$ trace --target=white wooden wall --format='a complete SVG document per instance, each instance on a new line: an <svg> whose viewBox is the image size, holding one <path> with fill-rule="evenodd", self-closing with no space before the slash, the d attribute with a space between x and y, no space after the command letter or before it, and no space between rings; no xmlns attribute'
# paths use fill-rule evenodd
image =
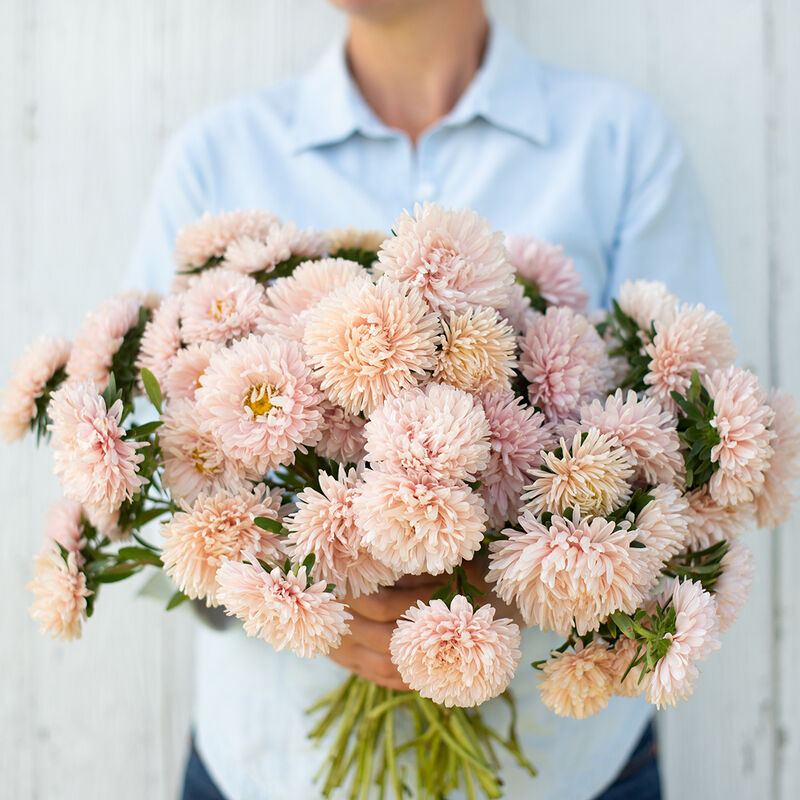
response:
<svg viewBox="0 0 800 800"><path fill-rule="evenodd" d="M152 174L166 137L194 112L231 94L263 85L306 66L343 21L320 0L0 0L0 381L25 343L42 331L70 336L85 311L119 286ZM689 145L710 206L738 328L743 363L800 395L800 147L800 3L785 0L507 0L492 3L493 10L543 59L614 76L651 91L676 122ZM191 638L186 616L166 616L157 605L133 598L132 587L109 587L81 642L62 646L40 636L27 616L30 558L39 544L44 510L57 493L46 453L32 453L29 444L0 449L0 555L4 598L0 622L0 798L95 799L175 798L187 735L191 689ZM795 557L800 561L800 516L784 531L750 537L759 568L752 600L719 654L707 665L692 702L662 716L668 798L800 798L800 633L795 621L800 609Z"/></svg>

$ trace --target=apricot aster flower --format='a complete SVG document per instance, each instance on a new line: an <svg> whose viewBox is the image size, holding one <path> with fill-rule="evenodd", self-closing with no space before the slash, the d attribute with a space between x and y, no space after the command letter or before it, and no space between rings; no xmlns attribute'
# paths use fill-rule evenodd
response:
<svg viewBox="0 0 800 800"><path fill-rule="evenodd" d="M348 621L353 618L347 611L345 605L328 592L324 581L310 583L305 566L286 573L276 567L268 572L260 566L253 556L245 563L229 561L221 566L217 574L219 586L218 596L227 613L240 619L247 635L262 638L279 651L287 648L297 656L308 658L327 653L340 645L341 639L349 630Z"/></svg>
<svg viewBox="0 0 800 800"><path fill-rule="evenodd" d="M508 304L513 283L513 268L509 261L501 232L492 233L487 222L470 209L449 210L436 203L415 206L413 216L406 211L398 217L393 226L396 235L387 239L378 253L377 270L394 279L406 282L417 289L431 308L443 314L463 314L472 306L486 306L501 310Z"/></svg>
<svg viewBox="0 0 800 800"><path fill-rule="evenodd" d="M714 598L699 583L688 580L680 582L676 577L661 596L662 604L670 599L677 613L675 633L665 636L670 642L669 649L657 664L653 672L646 676L647 685L646 700L660 708L675 704L677 699L689 697L694 691L693 683L700 674L695 662L706 659L711 652L719 647L718 632L719 625Z"/></svg>
<svg viewBox="0 0 800 800"><path fill-rule="evenodd" d="M357 280L369 281L368 274L361 265L353 261L340 258L327 258L314 261L307 261L298 265L289 276L279 278L266 288L267 307L265 312L268 328L297 341L302 341L306 318L310 310L316 307L321 300L335 291Z"/></svg>
<svg viewBox="0 0 800 800"><path fill-rule="evenodd" d="M531 471L533 480L522 497L531 511L537 515L549 511L560 515L568 508L580 508L581 514L607 514L628 501L631 494L630 479L634 471L624 448L620 447L616 438L592 428L587 432L575 434L570 447L563 438L558 449L550 452L543 453L541 467Z"/></svg>
<svg viewBox="0 0 800 800"><path fill-rule="evenodd" d="M509 389L515 363L515 330L492 308L474 308L460 315L451 314L448 320L442 319L443 334L439 338L439 349L434 375L434 379L473 393L482 389Z"/></svg>
<svg viewBox="0 0 800 800"><path fill-rule="evenodd" d="M648 589L652 587L658 579L663 563L686 548L689 540L689 523L691 519L688 502L678 489L672 486L663 484L652 488L647 492L653 498L635 518L636 540L645 546L637 551L636 557L647 564L651 572L651 579L648 583Z"/></svg>
<svg viewBox="0 0 800 800"><path fill-rule="evenodd" d="M43 396L48 383L59 369L63 368L68 360L71 346L68 341L44 336L38 339L27 347L23 355L12 367L12 375L6 388L0 396L0 432L7 443L23 438L37 414L36 401Z"/></svg>
<svg viewBox="0 0 800 800"><path fill-rule="evenodd" d="M479 548L485 528L486 516L481 499L464 484L440 484L424 476L415 480L403 474L366 470L363 475L364 482L354 504L357 524L362 530L362 540L373 556L398 573L419 574L426 572L434 575L449 571L463 560L469 560Z"/></svg>
<svg viewBox="0 0 800 800"><path fill-rule="evenodd" d="M172 361L183 345L180 324L183 295L174 294L167 297L154 312L144 331L136 364L140 369L145 368L151 371L160 383L164 381Z"/></svg>
<svg viewBox="0 0 800 800"><path fill-rule="evenodd" d="M294 451L317 444L322 416L319 406L321 395L313 384L310 371L303 359L301 348L294 342L275 336L251 336L215 353L201 378L201 385L196 394L197 406L205 429L216 438L225 455L262 474L281 465L294 463Z"/></svg>
<svg viewBox="0 0 800 800"><path fill-rule="evenodd" d="M83 567L84 560L79 552L86 543L84 536L82 520L82 509L80 504L67 498L62 498L51 505L47 516L46 529L46 536L61 545L68 551L76 553L78 568Z"/></svg>
<svg viewBox="0 0 800 800"><path fill-rule="evenodd" d="M211 342L196 343L178 351L172 360L161 387L165 396L171 401L193 400L196 392L200 385L200 378L209 364L211 356L222 346Z"/></svg>
<svg viewBox="0 0 800 800"><path fill-rule="evenodd" d="M720 466L711 478L708 485L710 496L722 505L734 505L752 500L762 489L773 451L771 444L776 434L770 429L775 413L766 402L766 396L754 374L739 367L731 367L726 370L717 370L706 379L705 385L714 403L714 418L711 424L717 431L721 441L711 449L711 461Z"/></svg>
<svg viewBox="0 0 800 800"><path fill-rule="evenodd" d="M731 540L755 526L755 507L753 503L741 503L734 506L722 506L712 498L707 486L689 493L685 496L689 506L687 519L688 529L687 548L695 550L702 550L722 540Z"/></svg>
<svg viewBox="0 0 800 800"><path fill-rule="evenodd" d="M55 474L60 478L66 496L80 503L110 512L116 511L124 501L137 493L144 480L138 473L138 465L145 457L137 450L147 443L130 441L125 438L125 431L121 426L122 402L118 400L108 409L92 381L65 384L53 395L49 408Z"/></svg>
<svg viewBox="0 0 800 800"><path fill-rule="evenodd" d="M581 719L594 715L607 706L613 692L611 676L611 665L613 657L604 644L591 642L585 647L577 643L575 651L553 652L542 668L542 678L539 684L539 691L543 703L559 716Z"/></svg>
<svg viewBox="0 0 800 800"><path fill-rule="evenodd" d="M719 622L720 632L724 632L730 628L748 599L753 580L755 569L755 564L750 550L740 541L733 540L730 544L729 549L721 561L722 573L714 585L713 591Z"/></svg>
<svg viewBox="0 0 800 800"><path fill-rule="evenodd" d="M335 585L337 593L348 593L354 597L376 591L379 585L391 585L400 575L372 557L362 542L362 531L356 523L353 505L359 489L359 481L355 469L347 473L341 472L338 479L323 472L319 474L319 491L309 487L300 492L296 500L296 511L285 518L284 525L291 532L288 541L290 557L299 564L312 552L316 557L313 569L315 578Z"/></svg>
<svg viewBox="0 0 800 800"><path fill-rule="evenodd" d="M204 431L196 404L189 401L169 402L162 416L163 425L159 429L159 441L164 461L163 483L173 498L192 503L200 493L211 496L224 492L235 494L244 489L250 489L260 479L260 473L225 455L214 437Z"/></svg>
<svg viewBox="0 0 800 800"><path fill-rule="evenodd" d="M484 500L491 527L501 527L507 522L516 522L524 486L530 481L532 471L541 465L541 452L551 447L554 442L551 427L546 421L544 415L530 407L522 404L522 399L509 392L490 392L479 396L490 429L489 442L490 447L488 464L479 474L481 485L479 491Z"/></svg>
<svg viewBox="0 0 800 800"><path fill-rule="evenodd" d="M438 323L437 316L431 314L417 291L383 277L375 284L358 280L326 297L308 314L303 341L308 359L328 399L351 413L370 412L382 403L384 399L416 384L435 364L434 352Z"/></svg>
<svg viewBox="0 0 800 800"><path fill-rule="evenodd" d="M535 318L520 340L521 351L520 369L527 382L530 404L541 408L550 421L562 421L575 414L581 405L603 395L610 388L611 368L603 341L586 317L574 313L569 307L550 307L545 314Z"/></svg>
<svg viewBox="0 0 800 800"><path fill-rule="evenodd" d="M672 322L680 306L679 299L669 291L664 283L659 281L640 280L627 280L620 287L617 300L623 312L632 318L643 331L650 331L653 324L657 323L659 327L667 326Z"/></svg>
<svg viewBox="0 0 800 800"><path fill-rule="evenodd" d="M331 459L341 463L356 463L364 457L366 441L364 431L366 421L362 416L352 414L324 398L321 404L322 415L321 438L316 448L317 453L323 457Z"/></svg>
<svg viewBox="0 0 800 800"><path fill-rule="evenodd" d="M533 284L541 297L550 305L567 306L578 313L585 310L589 297L581 282L581 278L572 260L565 255L562 247L530 236L511 234L506 237L506 244L511 262L516 270L524 279Z"/></svg>
<svg viewBox="0 0 800 800"><path fill-rule="evenodd" d="M107 385L113 358L122 345L126 334L138 324L140 308L143 304L155 302L153 297L148 297L136 291L126 291L110 297L85 317L74 339L70 356L66 368L69 378L74 381L93 380L101 390Z"/></svg>
<svg viewBox="0 0 800 800"><path fill-rule="evenodd" d="M214 496L199 495L193 505L175 514L171 521L162 526L162 534L165 538L161 556L165 570L188 597L205 600L207 606L218 606L216 572L225 561L241 561L247 553L270 562L283 561L285 556L283 543L277 535L262 529L255 524L255 517L278 518L274 501L261 484L253 492L243 491L235 495L221 493Z"/></svg>
<svg viewBox="0 0 800 800"><path fill-rule="evenodd" d="M646 680L641 679L642 666L638 665L630 670L628 668L637 656L637 652L641 655L640 644L633 639L629 639L621 634L612 651L613 659L610 668L613 693L619 696L630 697L638 697L644 692L647 685Z"/></svg>
<svg viewBox="0 0 800 800"><path fill-rule="evenodd" d="M447 707L470 707L479 705L505 691L520 659L520 634L518 626L508 619L494 619L495 609L488 604L474 610L465 596L456 595L449 607L441 600L433 600L427 605L420 601L405 612L392 635L390 647L392 658L405 682L422 696Z"/></svg>
<svg viewBox="0 0 800 800"><path fill-rule="evenodd" d="M179 268L190 267L202 267L211 259L218 259L222 257L230 243L243 236L261 239L278 220L276 216L266 211L256 210L224 212L216 217L207 212L199 221L187 225L179 231L176 238L175 261Z"/></svg>
<svg viewBox="0 0 800 800"><path fill-rule="evenodd" d="M48 633L54 638L69 641L81 637L82 622L86 620L87 598L93 593L87 588L85 576L78 566L78 553L70 552L65 560L54 541L50 540L35 558L35 568L33 580L25 587L35 595L30 610L30 617L39 622L43 633Z"/></svg>
<svg viewBox="0 0 800 800"><path fill-rule="evenodd" d="M186 343L215 342L221 344L245 337L252 333L264 332L265 325L265 306L263 289L251 278L229 270L215 269L204 272L194 280L183 296L181 326L181 333Z"/></svg>
<svg viewBox="0 0 800 800"><path fill-rule="evenodd" d="M367 459L373 467L404 472L415 477L426 476L436 481L475 480L475 474L487 466L489 454L489 426L482 409L467 392L446 385L430 383L423 389L408 389L388 398L383 405L374 411L365 427Z"/></svg>
<svg viewBox="0 0 800 800"><path fill-rule="evenodd" d="M684 477L684 464L674 416L662 409L656 400L646 397L640 398L632 390L626 394L619 389L603 401L596 400L581 407L579 422L569 420L561 427L562 435L571 438L578 431L587 431L592 428L616 438L619 444L625 449L627 457L634 469L632 481L648 485L660 483L678 484Z"/></svg>
<svg viewBox="0 0 800 800"><path fill-rule="evenodd" d="M736 357L736 349L730 328L720 315L707 309L701 304L694 306L684 304L668 322L656 322L656 336L644 349L651 359L644 381L648 386L647 392L658 400L665 409L672 410L676 407L670 393L674 390L684 395L688 388L692 374L696 370L702 380L716 369L723 369L733 364Z"/></svg>
<svg viewBox="0 0 800 800"><path fill-rule="evenodd" d="M779 392L772 392L768 401L775 415L770 428L775 437L772 442L773 453L769 460L762 491L756 497L756 510L758 525L763 528L774 528L787 520L797 496L797 484L800 477L800 417L794 400L790 395Z"/></svg>
<svg viewBox="0 0 800 800"><path fill-rule="evenodd" d="M509 529L503 532L509 537L492 543L487 581L495 583L496 594L507 603L516 603L527 623L567 636L574 624L580 636L595 629L615 610L633 613L644 599L644 593L651 583L651 572L630 545L637 532L615 527L614 523L598 517L571 520L554 515L547 526L543 524L529 511L525 511L518 520L524 532Z"/></svg>

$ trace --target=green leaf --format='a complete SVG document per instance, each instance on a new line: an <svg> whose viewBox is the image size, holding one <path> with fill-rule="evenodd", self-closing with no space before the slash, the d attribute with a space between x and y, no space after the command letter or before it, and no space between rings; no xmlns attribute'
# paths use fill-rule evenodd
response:
<svg viewBox="0 0 800 800"><path fill-rule="evenodd" d="M162 426L163 422L159 420L146 423L141 425L133 426L127 431L127 438L136 440L145 438Z"/></svg>
<svg viewBox="0 0 800 800"><path fill-rule="evenodd" d="M124 561L140 561L145 560L150 562L159 557L151 550L144 547L130 546L124 546L118 552L118 557Z"/></svg>
<svg viewBox="0 0 800 800"><path fill-rule="evenodd" d="M182 590L177 590L172 596L168 602L166 608L167 611L171 610L177 607L189 599L190 598L181 591Z"/></svg>
<svg viewBox="0 0 800 800"><path fill-rule="evenodd" d="M277 520L265 517L254 517L254 523L260 528L278 535L285 536L289 535L289 531Z"/></svg>
<svg viewBox="0 0 800 800"><path fill-rule="evenodd" d="M315 563L316 557L313 552L308 554L302 563L302 566L306 568L307 572L310 572L313 567Z"/></svg>
<svg viewBox="0 0 800 800"><path fill-rule="evenodd" d="M153 405L159 413L162 413L162 393L158 381L151 371L146 368L141 368L141 375L143 384L148 397Z"/></svg>

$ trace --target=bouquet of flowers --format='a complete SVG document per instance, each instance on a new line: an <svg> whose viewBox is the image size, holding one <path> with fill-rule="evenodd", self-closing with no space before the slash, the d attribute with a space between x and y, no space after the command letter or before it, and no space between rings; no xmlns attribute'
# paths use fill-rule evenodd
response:
<svg viewBox="0 0 800 800"><path fill-rule="evenodd" d="M751 372L734 365L736 348L724 319L701 305L684 305L659 282L625 283L609 311L589 314L577 271L558 246L495 232L473 212L427 204L397 218L392 233L302 230L260 210L207 215L178 234L174 287L165 299L134 291L117 294L87 316L72 343L43 337L28 349L15 369L0 408L0 429L9 441L30 430L50 443L65 497L49 513L46 544L35 560L32 615L52 636L73 640L92 614L102 585L125 579L151 566L165 571L178 587L167 608L192 598L241 619L245 633L306 658L328 653L348 634L348 601L411 575L440 575L442 584L429 603L419 601L397 621L390 652L408 691L394 691L354 676L317 704L312 737L333 739L320 779L324 796L346 784L352 797L366 797L375 785L383 795L441 798L457 787L493 798L503 793L496 750L503 747L535 775L517 740L510 681L519 665L520 624L562 634L564 644L539 663L541 700L557 714L582 718L600 711L613 695L640 696L660 707L690 695L698 669L746 600L754 568L740 535L751 526L771 528L787 518L800 465L800 418L790 397L765 391ZM486 722L480 706L496 696L509 703L511 727L501 733ZM158 544L143 528L159 521Z"/></svg>

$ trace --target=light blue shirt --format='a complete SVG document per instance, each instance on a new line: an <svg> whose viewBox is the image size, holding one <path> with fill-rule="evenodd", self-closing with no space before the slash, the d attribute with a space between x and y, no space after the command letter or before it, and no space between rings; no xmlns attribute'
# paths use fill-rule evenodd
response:
<svg viewBox="0 0 800 800"><path fill-rule="evenodd" d="M176 231L203 213L254 207L266 208L302 227L353 226L388 230L399 212L426 198L453 207L472 207L502 231L531 234L562 244L581 272L595 307L605 304L626 278L659 278L686 301L701 301L725 314L726 309L705 215L684 149L664 117L646 96L614 82L535 62L502 28L493 24L483 65L453 110L412 144L405 134L386 127L363 101L346 67L343 44L339 41L308 75L210 109L188 123L169 145L148 207L130 278L132 284L167 290L173 268L172 253ZM277 800L319 797L311 779L323 754L307 741L304 708L343 679L345 672L325 658L305 662L247 637L238 629L219 632L198 631L195 722L198 747L212 775L229 800ZM544 656L555 639L536 630L525 633L521 666L512 686L520 702L522 743L541 774L532 780L511 764L503 771L508 799L589 800L611 782L629 756L650 714L643 701L615 697L604 712L586 721L560 720L541 705L536 689L537 674L527 664ZM504 725L502 707L489 710Z"/></svg>

